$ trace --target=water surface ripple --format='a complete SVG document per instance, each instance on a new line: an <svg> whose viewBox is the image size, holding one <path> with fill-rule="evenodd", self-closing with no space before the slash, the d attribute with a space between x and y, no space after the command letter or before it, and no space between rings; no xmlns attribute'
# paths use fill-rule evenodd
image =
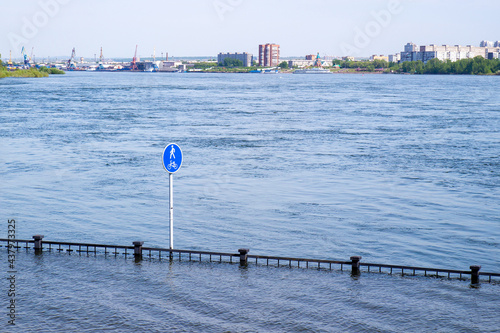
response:
<svg viewBox="0 0 500 333"><path fill-rule="evenodd" d="M255 254L344 259L356 254L371 262L466 269L473 264L482 265L482 270L500 272L500 82L499 77L366 75L295 75L119 73L69 73L44 79L0 79L0 210L6 235L7 219L16 218L18 239L40 234L51 240L122 244L144 239L146 246L168 246L168 177L162 166L161 154L166 143L177 142L184 151L183 167L175 176L175 248L233 252L247 246ZM210 265L149 263L134 266L131 262L49 255L34 259L30 254L24 260L25 297L21 307L45 310L23 323L84 331L109 323L117 330L186 331L415 331L441 329L445 331L489 330L499 320L490 313L499 311L498 284L471 291L466 283L365 275L355 280L344 274L261 268L242 269ZM37 307L29 304L28 293L44 292ZM96 305L99 315L77 302L80 297ZM470 313L466 303L475 303L479 311ZM133 320L135 306L139 306L141 315ZM132 272L142 281L135 285ZM68 275L71 281L63 282L61 275Z"/></svg>

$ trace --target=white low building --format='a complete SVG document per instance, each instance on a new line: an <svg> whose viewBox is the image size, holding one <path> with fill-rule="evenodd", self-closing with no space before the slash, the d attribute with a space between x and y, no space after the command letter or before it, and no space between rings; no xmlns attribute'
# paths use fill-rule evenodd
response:
<svg viewBox="0 0 500 333"><path fill-rule="evenodd" d="M158 71L166 71L164 72L178 71L180 65L181 67L182 63L181 61L161 61L158 66Z"/></svg>
<svg viewBox="0 0 500 333"><path fill-rule="evenodd" d="M314 65L315 60L308 60L300 59L297 59L293 60L289 60L288 63L288 67L290 68L299 67L297 68L309 67Z"/></svg>

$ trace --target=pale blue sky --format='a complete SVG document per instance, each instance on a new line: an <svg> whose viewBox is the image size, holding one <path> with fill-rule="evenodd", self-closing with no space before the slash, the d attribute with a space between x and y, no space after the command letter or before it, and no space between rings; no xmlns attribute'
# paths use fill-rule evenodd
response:
<svg viewBox="0 0 500 333"><path fill-rule="evenodd" d="M150 57L155 47L157 56L164 52L177 56L215 56L220 52L248 52L257 54L259 44L271 42L281 44L281 56L299 56L319 52L323 55L339 56L348 54L356 56L369 56L373 54L389 54L401 51L404 44L411 41L418 44L445 44L478 45L481 40L500 40L500 0L463 1L457 0L364 0L352 1L318 0L314 1L284 0L186 0L182 1L164 0L135 1L127 0L12 0L3 2L3 15L1 23L0 52L4 60L11 49L15 58L19 57L22 44L31 53L32 46L37 58L49 56L69 56L74 46L78 56L93 57L103 47L105 58L132 57L137 43L140 57Z"/></svg>

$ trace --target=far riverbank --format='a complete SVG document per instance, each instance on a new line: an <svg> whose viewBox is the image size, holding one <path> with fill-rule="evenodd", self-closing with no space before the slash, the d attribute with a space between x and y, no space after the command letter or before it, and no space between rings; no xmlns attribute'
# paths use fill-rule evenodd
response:
<svg viewBox="0 0 500 333"><path fill-rule="evenodd" d="M61 70L54 68L50 68L42 67L39 69L35 68L23 69L17 69L12 71L0 65L0 79L8 77L15 77L34 78L47 77L51 74L65 74L65 72Z"/></svg>

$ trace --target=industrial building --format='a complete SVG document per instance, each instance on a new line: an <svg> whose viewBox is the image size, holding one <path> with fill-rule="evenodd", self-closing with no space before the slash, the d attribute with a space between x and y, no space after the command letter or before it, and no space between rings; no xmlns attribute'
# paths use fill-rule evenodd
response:
<svg viewBox="0 0 500 333"><path fill-rule="evenodd" d="M179 71L180 66L182 66L182 62L180 61L160 61L158 67L158 71L163 72L175 72Z"/></svg>
<svg viewBox="0 0 500 333"><path fill-rule="evenodd" d="M479 45L488 45L478 47L469 45L467 46L454 45L456 46L444 45L434 45L434 44L423 46L419 46L413 43L407 43L404 48L404 50L401 54L401 62L410 61L421 61L425 63L430 60L436 58L442 61L450 60L454 62L455 61L465 59L471 59L477 56L480 56L487 59L493 57L500 52L500 47L494 45L498 45L498 42L495 43L486 41L482 41Z"/></svg>
<svg viewBox="0 0 500 333"><path fill-rule="evenodd" d="M224 59L228 58L242 61L244 67L248 67L252 66L253 60L253 55L249 53L244 52L242 53L219 53L218 56L218 63L224 63Z"/></svg>
<svg viewBox="0 0 500 333"><path fill-rule="evenodd" d="M277 44L261 44L263 45L259 45L259 62L260 66L267 67L274 67L279 65L280 61L280 46Z"/></svg>

